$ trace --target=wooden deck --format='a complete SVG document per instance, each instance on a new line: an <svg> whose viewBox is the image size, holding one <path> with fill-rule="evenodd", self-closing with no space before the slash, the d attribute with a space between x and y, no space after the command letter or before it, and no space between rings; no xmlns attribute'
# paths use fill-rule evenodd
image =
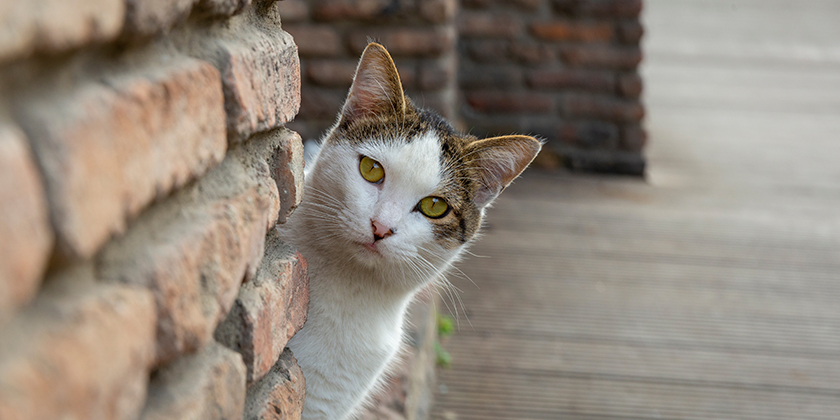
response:
<svg viewBox="0 0 840 420"><path fill-rule="evenodd" d="M648 180L530 172L506 192L491 212L485 237L472 249L477 255L459 265L477 286L455 275L449 277L459 288L470 322L461 317L459 330L445 345L453 357L452 369L440 371L432 418L450 420L533 419L840 419L840 23L840 2L833 0L792 2L773 0L731 1L646 0L647 31L645 77L650 140Z"/></svg>

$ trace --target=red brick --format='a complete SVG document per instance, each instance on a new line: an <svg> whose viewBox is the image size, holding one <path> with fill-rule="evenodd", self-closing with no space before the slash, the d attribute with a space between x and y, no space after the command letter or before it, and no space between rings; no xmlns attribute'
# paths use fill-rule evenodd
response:
<svg viewBox="0 0 840 420"><path fill-rule="evenodd" d="M306 63L306 68L305 72L308 80L317 85L329 87L338 87L349 88L352 82L355 71L357 65L357 61L323 60L311 60Z"/></svg>
<svg viewBox="0 0 840 420"><path fill-rule="evenodd" d="M139 34L152 34L162 32L172 27L174 24L187 18L197 0L161 0L155 1L133 0L126 0L125 31L132 35Z"/></svg>
<svg viewBox="0 0 840 420"><path fill-rule="evenodd" d="M419 73L417 87L422 90L438 90L446 88L448 86L454 86L456 75L456 57L452 55L446 58L437 60L428 60L422 61L419 65Z"/></svg>
<svg viewBox="0 0 840 420"><path fill-rule="evenodd" d="M300 107L300 65L297 48L291 35L281 30L273 22L253 23L254 17L241 15L228 20L224 27L215 28L206 34L191 35L201 39L185 44L188 51L215 64L221 73L227 116L227 128L229 141L236 142L241 141L256 133L278 127L294 118Z"/></svg>
<svg viewBox="0 0 840 420"><path fill-rule="evenodd" d="M285 350L267 375L248 389L245 407L244 420L279 420L300 419L303 407L305 392L305 379L299 366L290 349Z"/></svg>
<svg viewBox="0 0 840 420"><path fill-rule="evenodd" d="M198 420L226 420L242 418L245 402L245 369L240 355L216 343L212 343L196 354L180 359L158 371L149 385L149 396L139 420L193 419Z"/></svg>
<svg viewBox="0 0 840 420"><path fill-rule="evenodd" d="M621 132L620 146L622 150L633 152L639 152L643 150L647 143L647 132L639 125L631 125L622 127Z"/></svg>
<svg viewBox="0 0 840 420"><path fill-rule="evenodd" d="M481 89L488 88L501 90L521 87L523 83L523 76L522 71L519 67L513 66L482 66L472 67L462 66L460 73L460 88L468 90Z"/></svg>
<svg viewBox="0 0 840 420"><path fill-rule="evenodd" d="M250 384L262 378L271 368L277 360L289 339L302 327L306 319L309 301L309 293L306 261L299 252L281 242L276 231L272 231L268 236L263 261L254 278L242 286L232 309L227 318L216 330L214 335L216 340L241 354L247 370L247 383Z"/></svg>
<svg viewBox="0 0 840 420"><path fill-rule="evenodd" d="M553 3L556 10L561 13L576 16L603 17L626 17L633 18L638 17L642 9L642 0L554 0Z"/></svg>
<svg viewBox="0 0 840 420"><path fill-rule="evenodd" d="M537 93L527 92L496 92L489 91L485 92L471 92L466 94L468 104L475 110L479 112L492 114L497 113L541 113L550 112L553 107L553 102L550 96Z"/></svg>
<svg viewBox="0 0 840 420"><path fill-rule="evenodd" d="M467 55L475 61L483 63L497 63L506 61L508 59L509 43L507 40L493 40L495 39L484 40L475 39L473 40L465 40L464 43L466 45Z"/></svg>
<svg viewBox="0 0 840 420"><path fill-rule="evenodd" d="M565 97L562 102L562 107L563 115L567 117L578 118L590 118L599 119L623 123L640 121L644 116L644 109L641 104L636 101L630 101L622 100L607 96L598 96L578 94L570 94Z"/></svg>
<svg viewBox="0 0 840 420"><path fill-rule="evenodd" d="M562 57L570 66L600 68L630 70L634 70L638 66L642 59L642 54L640 49L636 47L613 47L601 46L597 47L565 46L560 49Z"/></svg>
<svg viewBox="0 0 840 420"><path fill-rule="evenodd" d="M604 42L613 39L613 27L610 23L600 22L552 21L554 22L541 22L532 24L530 28L533 35L538 38L550 41L570 41L593 42Z"/></svg>
<svg viewBox="0 0 840 420"><path fill-rule="evenodd" d="M522 25L520 21L514 17L508 14L470 13L464 12L459 16L458 23L458 29L461 37L503 38L510 38L517 37L522 31Z"/></svg>
<svg viewBox="0 0 840 420"><path fill-rule="evenodd" d="M320 119L334 122L337 114L340 110L343 103L347 95L347 89L342 89L338 90L334 89L325 89L308 86L302 87L301 108L298 116L298 120Z"/></svg>
<svg viewBox="0 0 840 420"><path fill-rule="evenodd" d="M521 63L528 64L537 64L546 63L555 60L555 55L552 49L547 45L540 43L529 41L515 41L510 44L510 56L514 58Z"/></svg>
<svg viewBox="0 0 840 420"><path fill-rule="evenodd" d="M284 23L294 23L306 20L309 16L309 7L306 1L302 0L284 0L282 1L277 1L273 6L279 15ZM288 32L288 28L285 28Z"/></svg>
<svg viewBox="0 0 840 420"><path fill-rule="evenodd" d="M643 83L641 77L636 73L623 73L618 76L618 91L621 96L633 99L640 97L643 87Z"/></svg>
<svg viewBox="0 0 840 420"><path fill-rule="evenodd" d="M618 147L620 135L618 127L614 124L600 121L585 121L583 122L565 122L560 125L557 131L557 136L560 141L567 144L586 149L592 149L613 150Z"/></svg>
<svg viewBox="0 0 840 420"><path fill-rule="evenodd" d="M493 2L493 0L461 0L461 6L466 9L484 9L490 6Z"/></svg>
<svg viewBox="0 0 840 420"><path fill-rule="evenodd" d="M636 20L629 21L622 21L617 26L618 39L625 44L638 45L644 34L644 29L640 22Z"/></svg>
<svg viewBox="0 0 840 420"><path fill-rule="evenodd" d="M332 57L340 55L345 51L341 40L337 32L333 27L326 25L296 25L283 27L293 36L302 57Z"/></svg>
<svg viewBox="0 0 840 420"><path fill-rule="evenodd" d="M546 2L543 0L503 0L502 3L506 3L514 6L520 9L530 11L536 11Z"/></svg>
<svg viewBox="0 0 840 420"><path fill-rule="evenodd" d="M390 0L322 0L315 2L312 6L312 14L315 19L322 21L351 20L371 20L388 13L394 13L390 10L394 3Z"/></svg>
<svg viewBox="0 0 840 420"><path fill-rule="evenodd" d="M529 71L527 79L529 86L539 89L575 89L599 92L605 92L609 93L615 91L615 76L609 72L587 71L564 69L539 69Z"/></svg>
<svg viewBox="0 0 840 420"><path fill-rule="evenodd" d="M100 43L115 38L122 28L125 14L125 0L42 0L40 1L7 1L0 4L0 21L3 27L3 35L0 39L0 62L35 53L54 53L81 46L88 43Z"/></svg>
<svg viewBox="0 0 840 420"><path fill-rule="evenodd" d="M59 276L71 278L64 284L64 279L51 279L51 286L59 291L48 290L4 329L0 338L0 418L7 420L46 419L135 419L145 399L149 368L154 352L154 331L155 315L153 299L148 291L124 286L94 285L92 269L80 268L70 274Z"/></svg>
<svg viewBox="0 0 840 420"><path fill-rule="evenodd" d="M357 31L351 34L349 38L351 47L356 54L361 54L368 43L368 39L372 38L386 47L390 53L395 56L425 57L438 55L455 49L456 35L454 28L444 27L405 27L403 28L394 28Z"/></svg>
<svg viewBox="0 0 840 420"><path fill-rule="evenodd" d="M293 131L283 130L282 134L270 132L259 136L271 136L282 136L279 142L270 141L264 142L252 142L252 148L262 149L255 152L261 156L268 156L267 161L279 195L280 204L277 216L277 223L284 223L301 202L304 190L304 179L303 175L304 163L304 151L301 137Z"/></svg>
<svg viewBox="0 0 840 420"><path fill-rule="evenodd" d="M0 242L0 325L4 324L16 310L27 303L35 296L51 250L53 237L49 219L47 202L41 178L22 132L16 127L10 124L0 123L0 221L0 238L4 238Z"/></svg>
<svg viewBox="0 0 840 420"><path fill-rule="evenodd" d="M184 57L149 60L141 67L125 73L115 73L105 78L105 83L83 82L68 92L59 91L18 104L20 121L29 136L42 169L50 203L52 220L57 232L58 250L63 257L90 258L109 237L122 233L126 227L126 220L134 217L150 202L185 184L221 160L225 152L224 111L219 73L208 63Z"/></svg>
<svg viewBox="0 0 840 420"><path fill-rule="evenodd" d="M156 363L166 363L181 354L194 351L208 342L217 324L224 319L233 304L242 281L252 277L262 258L265 232L272 227L282 206L276 180L271 177L276 169L282 169L274 161L279 150L292 148L291 142L298 142L294 146L300 155L300 138L283 128L258 136L247 143L230 151L224 161L191 187L153 208L139 220L127 235L106 247L99 258L99 274L104 280L139 285L149 289L154 293L158 314ZM284 176L302 179L302 173ZM302 164L297 163L296 170L302 170Z"/></svg>
<svg viewBox="0 0 840 420"><path fill-rule="evenodd" d="M453 20L458 10L458 4L457 0L426 0L419 3L419 14L427 21L433 23L445 23Z"/></svg>

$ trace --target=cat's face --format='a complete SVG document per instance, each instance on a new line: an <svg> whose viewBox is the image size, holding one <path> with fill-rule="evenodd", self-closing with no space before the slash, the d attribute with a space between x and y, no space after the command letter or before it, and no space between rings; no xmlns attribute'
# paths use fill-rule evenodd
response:
<svg viewBox="0 0 840 420"><path fill-rule="evenodd" d="M485 208L530 162L539 150L540 143L527 136L511 136L482 140L458 133L445 121L435 114L415 107L403 94L396 70L387 52L379 45L371 44L364 53L339 121L327 137L307 179L304 207L318 229L317 235L322 246L341 258L372 268L415 273L425 278L446 268L477 234Z"/></svg>

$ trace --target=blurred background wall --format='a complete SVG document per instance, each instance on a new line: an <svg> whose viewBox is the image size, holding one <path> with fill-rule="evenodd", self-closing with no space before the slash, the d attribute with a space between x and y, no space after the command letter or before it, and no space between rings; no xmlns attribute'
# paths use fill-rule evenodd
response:
<svg viewBox="0 0 840 420"><path fill-rule="evenodd" d="M321 0L317 1L285 0L278 5L287 30L293 35L300 48L303 90L301 111L291 126L305 138L319 138L333 122L349 88L357 60L368 39L383 43L393 55L408 94L421 106L430 107L479 137L523 132L547 139L548 145L539 162L546 165L562 165L575 169L640 175L645 167L643 152L647 136L641 124L645 112L640 100L642 82L637 70L643 56L639 44L644 31L639 21L642 0Z"/></svg>

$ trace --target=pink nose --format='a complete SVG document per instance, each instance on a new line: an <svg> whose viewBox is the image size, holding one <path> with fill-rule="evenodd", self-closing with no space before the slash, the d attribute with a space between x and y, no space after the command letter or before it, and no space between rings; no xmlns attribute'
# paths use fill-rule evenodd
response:
<svg viewBox="0 0 840 420"><path fill-rule="evenodd" d="M371 220L374 238L374 242L385 238L394 234L394 230L387 227L376 220Z"/></svg>

